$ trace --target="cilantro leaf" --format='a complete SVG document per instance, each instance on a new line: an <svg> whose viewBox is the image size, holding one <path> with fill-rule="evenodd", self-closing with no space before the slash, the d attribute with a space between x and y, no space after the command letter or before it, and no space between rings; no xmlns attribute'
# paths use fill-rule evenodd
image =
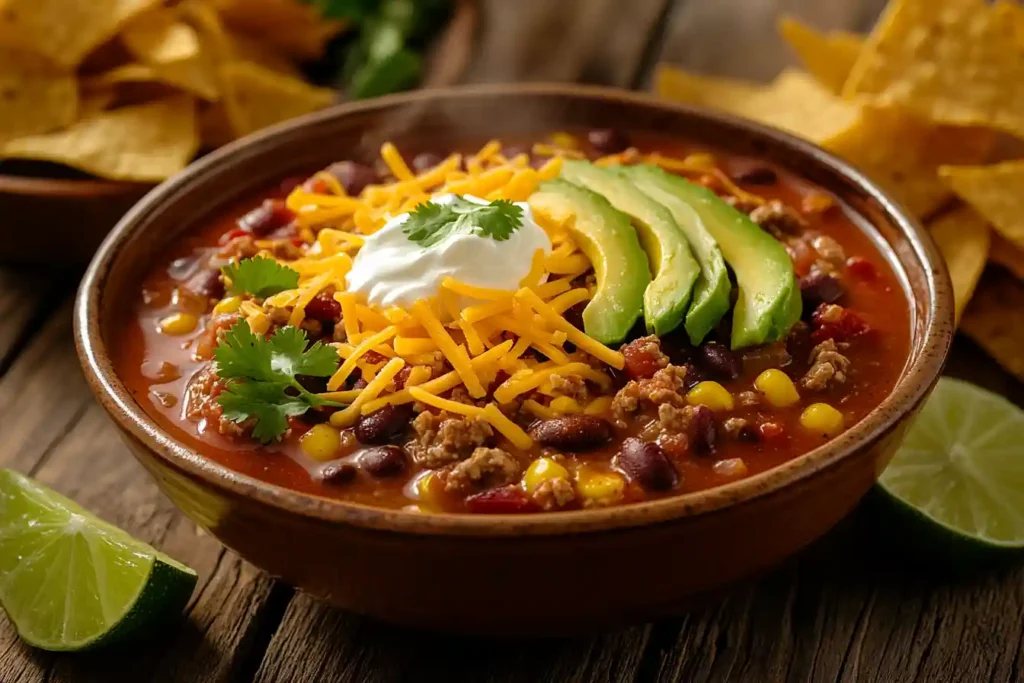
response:
<svg viewBox="0 0 1024 683"><path fill-rule="evenodd" d="M469 201L461 197L455 197L450 204L424 203L412 212L402 227L403 233L411 240L426 248L434 245L453 235L464 234L474 234L500 241L508 240L522 225L523 210L509 200L499 199L484 205Z"/></svg>
<svg viewBox="0 0 1024 683"><path fill-rule="evenodd" d="M236 264L229 264L222 267L222 271L230 282L230 293L236 295L248 293L258 298L265 298L286 290L293 289L298 286L299 272L278 263L273 259L262 257L255 257L241 260Z"/></svg>
<svg viewBox="0 0 1024 683"><path fill-rule="evenodd" d="M223 379L228 380L227 388L217 397L225 418L238 423L255 418L253 436L265 444L274 441L287 431L287 417L301 415L311 407L340 405L319 397L305 389L297 380L298 375L327 377L336 372L340 359L335 349L317 342L307 349L308 340L303 330L289 326L281 328L269 339L253 334L246 321L241 320L225 333L214 352L216 372Z"/></svg>

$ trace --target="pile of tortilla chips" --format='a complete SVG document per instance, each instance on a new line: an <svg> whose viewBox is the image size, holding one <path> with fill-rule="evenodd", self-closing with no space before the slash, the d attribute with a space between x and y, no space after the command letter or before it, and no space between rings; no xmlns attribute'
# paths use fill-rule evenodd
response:
<svg viewBox="0 0 1024 683"><path fill-rule="evenodd" d="M927 225L947 261L955 290L957 314L961 329L1018 378L1024 379L1024 159L1021 154L1024 138L1024 5L1014 0L892 0L870 35L820 33L792 19L783 19L778 28L807 70L788 69L768 85L696 76L670 66L660 67L655 88L662 97L717 108L781 128L818 144L859 167Z"/></svg>
<svg viewBox="0 0 1024 683"><path fill-rule="evenodd" d="M56 162L104 178L133 181L160 181L182 169L201 147L214 147L262 127L329 105L335 93L303 82L297 64L321 57L327 41L344 27L339 23L322 19L311 5L293 0L0 0L0 159L26 159Z"/></svg>

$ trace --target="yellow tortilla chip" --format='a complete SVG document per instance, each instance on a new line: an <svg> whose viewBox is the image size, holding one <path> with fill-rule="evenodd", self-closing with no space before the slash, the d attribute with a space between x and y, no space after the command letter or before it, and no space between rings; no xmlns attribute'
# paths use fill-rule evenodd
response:
<svg viewBox="0 0 1024 683"><path fill-rule="evenodd" d="M240 137L270 125L326 107L334 101L335 93L331 90L312 86L300 80L283 75L252 63L234 62L223 65L220 70L224 91L225 114L235 136Z"/></svg>
<svg viewBox="0 0 1024 683"><path fill-rule="evenodd" d="M985 216L1000 234L1020 248L1024 248L1024 160L1015 160L988 166L965 167L945 166L940 169L940 176L954 192Z"/></svg>
<svg viewBox="0 0 1024 683"><path fill-rule="evenodd" d="M166 64L194 58L199 55L200 48L199 39L195 29L179 19L177 11L159 6L140 14L128 23L120 35L121 42L136 59L149 64Z"/></svg>
<svg viewBox="0 0 1024 683"><path fill-rule="evenodd" d="M1002 269L989 269L979 286L976 295L967 309L961 322L960 329L964 332L1007 370L1024 381L1024 316L1019 313L1024 310L1024 284Z"/></svg>
<svg viewBox="0 0 1024 683"><path fill-rule="evenodd" d="M42 55L58 65L71 68L78 65L89 52L111 38L131 19L146 10L159 4L161 0L3 0L0 4L0 40L11 45L17 45Z"/></svg>
<svg viewBox="0 0 1024 683"><path fill-rule="evenodd" d="M68 125L76 120L78 107L78 90L73 74L55 69L37 55L0 47L0 141L15 137L45 132Z"/></svg>
<svg viewBox="0 0 1024 683"><path fill-rule="evenodd" d="M793 70L784 71L770 85L762 86L735 80L694 76L674 67L662 66L656 72L655 87L658 95L666 98L718 109L777 127L815 142L820 142L831 138L852 125L858 119L859 111L857 107L836 97L806 73Z"/></svg>
<svg viewBox="0 0 1024 683"><path fill-rule="evenodd" d="M220 97L219 88L213 68L202 58L193 58L165 64L149 64L133 63L120 66L112 70L85 80L85 87L92 91L111 89L116 85L130 83L159 83L177 88L209 101L215 101Z"/></svg>
<svg viewBox="0 0 1024 683"><path fill-rule="evenodd" d="M829 139L821 142L822 146L857 166L907 207L916 216L927 217L943 205L952 195L949 189L938 177L938 168L944 164L978 163L986 158L995 143L995 137L989 130L934 125L900 110L880 110L865 106L857 123Z"/></svg>
<svg viewBox="0 0 1024 683"><path fill-rule="evenodd" d="M0 148L0 156L47 161L64 164L109 179L150 182L163 180L184 168L194 155L198 146L194 100L186 95L178 95L167 99L138 106L115 109L81 121L64 130L48 134L22 137L9 141Z"/></svg>
<svg viewBox="0 0 1024 683"><path fill-rule="evenodd" d="M1024 55L1024 8L1017 2L1006 0L990 4L983 0L893 0L871 34L844 87L844 96L870 96L874 103L883 106L903 106L934 122L958 125L983 125L1024 136Z"/></svg>
<svg viewBox="0 0 1024 683"><path fill-rule="evenodd" d="M116 98L116 93L111 89L103 89L94 91L86 90L80 93L80 99L78 115L80 119L90 118L108 109L114 102Z"/></svg>
<svg viewBox="0 0 1024 683"><path fill-rule="evenodd" d="M287 76L300 79L304 76L301 71L287 56L265 44L261 38L253 37L237 31L229 31L226 35L229 54L228 58L232 61L250 62Z"/></svg>
<svg viewBox="0 0 1024 683"><path fill-rule="evenodd" d="M1024 250L1018 247L1004 238L997 232L993 232L992 237L992 242L990 250L990 257L991 261L1002 266L1019 278L1024 280Z"/></svg>
<svg viewBox="0 0 1024 683"><path fill-rule="evenodd" d="M778 30L782 37L795 51L806 69L823 85L834 93L839 94L864 44L864 37L857 34L839 31L826 33L821 33L791 17L784 17L779 21Z"/></svg>
<svg viewBox="0 0 1024 683"><path fill-rule="evenodd" d="M988 258L990 246L990 230L986 220L971 208L966 206L960 206L931 222L928 227L944 258L952 281L955 299L956 317L958 322L967 303L971 298Z"/></svg>
<svg viewBox="0 0 1024 683"><path fill-rule="evenodd" d="M212 0L212 4L228 26L252 35L259 36L265 43L301 60L314 60L321 57L328 40L344 28L343 22L323 20L313 5L289 0Z"/></svg>

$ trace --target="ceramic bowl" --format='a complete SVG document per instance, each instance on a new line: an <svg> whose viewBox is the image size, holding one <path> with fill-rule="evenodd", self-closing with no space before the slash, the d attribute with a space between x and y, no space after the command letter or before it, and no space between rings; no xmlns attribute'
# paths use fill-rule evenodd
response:
<svg viewBox="0 0 1024 683"><path fill-rule="evenodd" d="M749 122L622 91L557 85L517 85L425 91L336 107L262 132L209 155L151 193L124 217L100 248L81 285L75 314L77 347L90 386L122 432L133 453L182 511L254 565L335 605L397 623L480 633L551 633L672 612L699 595L764 570L822 535L854 507L892 456L911 418L938 379L953 333L953 298L942 259L924 230L862 175L818 148L783 133ZM911 355L893 392L866 418L833 441L768 472L707 491L617 508L516 516L425 514L372 508L298 493L236 474L178 442L147 416L116 375L107 351L117 313L135 297L140 276L172 241L226 203L284 176L323 166L338 158L371 158L385 139L414 148L417 140L515 138L559 129L614 127L679 136L730 152L767 159L836 194L889 255L911 298Z"/></svg>

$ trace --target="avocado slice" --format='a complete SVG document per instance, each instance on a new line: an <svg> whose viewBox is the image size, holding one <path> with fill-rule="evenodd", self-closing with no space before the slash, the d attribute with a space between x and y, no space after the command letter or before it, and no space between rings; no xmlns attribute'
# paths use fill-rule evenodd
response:
<svg viewBox="0 0 1024 683"><path fill-rule="evenodd" d="M667 210L635 187L630 180L614 168L602 168L585 161L565 160L560 175L566 179L602 195L618 210L630 216L648 260L653 277L644 294L643 307L646 326L649 333L664 335L682 324L690 301L692 289L700 270L683 233Z"/></svg>
<svg viewBox="0 0 1024 683"><path fill-rule="evenodd" d="M659 188L672 194L692 207L707 230L711 234L734 273L739 291L733 316L731 347L737 349L761 344L784 335L799 316L800 300L792 295L796 284L792 263L783 246L745 215L732 207L708 189L657 169L642 171L645 176L660 177Z"/></svg>
<svg viewBox="0 0 1024 683"><path fill-rule="evenodd" d="M575 218L567 221L571 233L593 266L597 282L595 294L583 312L584 332L603 344L615 344L623 341L642 313L643 295L650 281L647 259L627 215L615 209L603 196L562 179L546 181L528 200L532 209L559 221Z"/></svg>
<svg viewBox="0 0 1024 683"><path fill-rule="evenodd" d="M698 345L729 310L731 285L723 256L715 240L694 208L676 192L676 183L684 181L651 165L623 167L619 172L632 181L635 186L669 211L678 227L682 230L699 265L700 271L695 284L684 327L692 344Z"/></svg>

